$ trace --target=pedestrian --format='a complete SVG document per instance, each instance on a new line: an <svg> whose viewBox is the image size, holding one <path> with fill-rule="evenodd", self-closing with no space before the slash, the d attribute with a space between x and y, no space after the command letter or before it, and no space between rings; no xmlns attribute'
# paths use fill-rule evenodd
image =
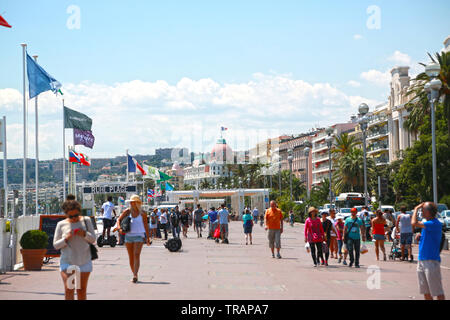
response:
<svg viewBox="0 0 450 320"><path fill-rule="evenodd" d="M404 255L405 253L405 246L409 256L409 261L411 262L413 261L412 252L412 245L413 231L411 221L411 216L406 213L406 206L401 206L400 210L400 214L398 216L396 223L396 227L400 234L401 258L403 262L405 259ZM408 260L408 255L406 258Z"/></svg>
<svg viewBox="0 0 450 320"><path fill-rule="evenodd" d="M185 209L183 209L181 213L181 216L180 221L182 225L182 229L184 238L187 238L187 234L189 226L189 214L187 210Z"/></svg>
<svg viewBox="0 0 450 320"><path fill-rule="evenodd" d="M337 240L336 219L336 212L334 208L330 208L329 212L329 216L328 218L332 223L332 228L330 232L330 244L329 248L330 252L330 257L336 259L338 259L338 244Z"/></svg>
<svg viewBox="0 0 450 320"><path fill-rule="evenodd" d="M156 234L156 238L162 239L161 231L160 222L160 217L162 213L163 212L161 211L165 209L158 209L156 213L157 216L156 221L156 230L155 228Z"/></svg>
<svg viewBox="0 0 450 320"><path fill-rule="evenodd" d="M181 218L177 206L174 211L173 209L170 215L170 221L172 228L172 234L174 238L179 238L180 234L180 222Z"/></svg>
<svg viewBox="0 0 450 320"><path fill-rule="evenodd" d="M442 285L441 270L440 264L441 260L440 255L441 243L443 235L441 222L437 218L437 207L435 203L431 202L425 202L427 203L422 203L415 207L411 221L413 227L422 229L420 237L417 271L420 293L424 295L425 300L433 300L433 297L437 297L438 300L445 300L444 290ZM420 209L422 209L423 222L418 222L417 215Z"/></svg>
<svg viewBox="0 0 450 320"><path fill-rule="evenodd" d="M379 261L379 252L380 248L383 253L383 260L386 261L386 255L384 243L385 241L385 236L386 230L385 232L386 221L381 210L379 208L376 212L376 217L371 220L371 225L372 229L373 237L375 241L375 250L377 261Z"/></svg>
<svg viewBox="0 0 450 320"><path fill-rule="evenodd" d="M363 217L362 215L362 220L364 224L366 232L366 237L367 241L371 241L371 237L370 233L371 227L371 219L368 211L365 211Z"/></svg>
<svg viewBox="0 0 450 320"><path fill-rule="evenodd" d="M133 274L132 283L138 283L138 273L140 266L140 256L144 242L149 246L151 244L149 232L149 228L147 214L142 209L142 201L138 195L133 195L130 199L130 208L128 208L120 215L118 222L120 226L123 219L130 215L130 229L125 236L125 242L129 259L130 268ZM120 227L119 232L124 232ZM155 218L155 227L157 226Z"/></svg>
<svg viewBox="0 0 450 320"><path fill-rule="evenodd" d="M330 253L329 247L330 249L331 236L331 232L333 229L333 225L332 221L327 218L328 214L328 212L326 211L322 211L321 215L321 219L322 227L324 231L324 235L323 248L322 252L324 257L324 262L322 259L322 265L328 266L328 261Z"/></svg>
<svg viewBox="0 0 450 320"><path fill-rule="evenodd" d="M256 206L253 210L252 215L253 215L254 223L255 224L259 223L258 222L259 215L259 211Z"/></svg>
<svg viewBox="0 0 450 320"><path fill-rule="evenodd" d="M365 231L364 224L361 219L357 218L357 209L352 207L351 212L351 216L346 219L344 227L344 241L346 244L349 252L350 262L348 266L351 267L355 264L355 268L360 268L359 260L360 256L361 234L364 242L365 240Z"/></svg>
<svg viewBox="0 0 450 320"><path fill-rule="evenodd" d="M221 208L218 212L219 220L220 231L221 239L221 243L224 243L228 244L229 242L228 237L228 233L229 227L228 229L229 224L230 216L225 204L221 204Z"/></svg>
<svg viewBox="0 0 450 320"><path fill-rule="evenodd" d="M341 263L342 260L343 265L347 265L346 259L348 254L348 250L343 250L344 246L343 238L344 232L344 217L342 214L338 214L336 217L335 227L336 231L338 247L338 251L339 255L338 263Z"/></svg>
<svg viewBox="0 0 450 320"><path fill-rule="evenodd" d="M62 209L67 218L57 223L53 240L54 249L61 250L60 263L60 272L64 284L66 300L74 300L74 289L69 289L67 281L71 274L66 273L69 266L78 266L80 270L80 282L80 287L77 291L77 300L86 300L86 295L89 276L93 269L91 258L90 244L94 244L96 240L95 233L91 220L88 218L80 217L81 213L81 206L76 200L67 200L62 204Z"/></svg>
<svg viewBox="0 0 450 320"><path fill-rule="evenodd" d="M195 229L197 232L197 236L198 238L202 237L202 225L204 213L203 208L202 210L200 203L199 205L198 203L197 208L194 212L194 219Z"/></svg>
<svg viewBox="0 0 450 320"><path fill-rule="evenodd" d="M168 238L168 230L167 232L168 224L168 214L167 209L162 209L161 216L159 217L160 227L163 230L165 238L164 240L167 240Z"/></svg>
<svg viewBox="0 0 450 320"><path fill-rule="evenodd" d="M291 211L290 209L289 214L289 218L290 224L293 228L294 225L295 217L292 209Z"/></svg>
<svg viewBox="0 0 450 320"><path fill-rule="evenodd" d="M158 216L157 214L158 210L156 207L150 215L149 222L150 238L152 239L156 237L157 237L157 222Z"/></svg>
<svg viewBox="0 0 450 320"><path fill-rule="evenodd" d="M323 255L323 251L324 231L323 226L320 219L317 217L318 211L315 207L310 207L308 210L308 217L305 222L304 233L305 239L305 243L308 243L310 247L310 250L313 261L313 266L316 267L320 263L319 258L321 259L322 264L324 264Z"/></svg>
<svg viewBox="0 0 450 320"><path fill-rule="evenodd" d="M272 258L275 258L274 249L275 247L277 250L277 258L280 259L282 258L280 253L281 245L281 235L283 232L283 216L282 212L278 207L276 201L272 200L270 203L270 208L267 209L265 213L265 230L268 230L268 234L269 246L271 250L272 254Z"/></svg>
<svg viewBox="0 0 450 320"><path fill-rule="evenodd" d="M243 225L246 243L247 246L249 241L251 246L252 244L252 230L254 223L254 222L252 219L252 215L249 209L248 208L243 216Z"/></svg>
<svg viewBox="0 0 450 320"><path fill-rule="evenodd" d="M114 204L112 202L113 199L112 196L108 196L107 201L103 204L101 209L103 226L102 238L105 240L105 234L107 235L107 239L111 238L110 237L110 233L112 227L114 226L113 217L112 215L114 214L114 218L116 218L116 213Z"/></svg>
<svg viewBox="0 0 450 320"><path fill-rule="evenodd" d="M394 240L391 236L392 229L394 228L395 224L395 220L391 211L387 208L384 211L384 212L383 216L386 221L386 230L388 237L389 241L393 241Z"/></svg>
<svg viewBox="0 0 450 320"><path fill-rule="evenodd" d="M214 239L214 233L217 228L218 224L218 214L214 207L212 207L208 213L209 227L209 232L208 239Z"/></svg>

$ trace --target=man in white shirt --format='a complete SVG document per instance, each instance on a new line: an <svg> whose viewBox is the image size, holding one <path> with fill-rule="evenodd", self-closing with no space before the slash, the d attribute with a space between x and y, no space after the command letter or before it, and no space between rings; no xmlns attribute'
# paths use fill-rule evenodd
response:
<svg viewBox="0 0 450 320"><path fill-rule="evenodd" d="M107 233L107 237L109 240L111 227L113 226L113 219L112 214L114 214L114 219L116 216L115 207L111 200L113 200L112 196L108 196L107 200L108 201L103 204L101 209L103 221L103 231L102 235L104 240L105 238L105 233Z"/></svg>

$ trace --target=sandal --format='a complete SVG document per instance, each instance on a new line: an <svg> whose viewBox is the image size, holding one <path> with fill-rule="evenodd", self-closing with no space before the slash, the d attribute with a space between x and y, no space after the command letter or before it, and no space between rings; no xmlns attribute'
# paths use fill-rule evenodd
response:
<svg viewBox="0 0 450 320"><path fill-rule="evenodd" d="M132 281L133 283L137 283L138 282L138 278L137 277L133 277Z"/></svg>

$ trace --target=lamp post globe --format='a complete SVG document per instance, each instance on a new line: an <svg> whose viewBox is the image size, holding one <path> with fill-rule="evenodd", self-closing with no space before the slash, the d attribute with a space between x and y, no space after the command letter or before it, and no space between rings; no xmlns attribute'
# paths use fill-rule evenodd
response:
<svg viewBox="0 0 450 320"><path fill-rule="evenodd" d="M326 133L329 137L334 131L334 129L332 127L328 127L326 130Z"/></svg>
<svg viewBox="0 0 450 320"><path fill-rule="evenodd" d="M439 76L440 72L440 65L434 62L433 62L429 64L425 67L425 73L431 78L435 78Z"/></svg>
<svg viewBox="0 0 450 320"><path fill-rule="evenodd" d="M359 113L361 116L365 116L369 111L369 106L365 103L361 103L358 109Z"/></svg>
<svg viewBox="0 0 450 320"><path fill-rule="evenodd" d="M441 89L442 85L442 84L441 80L437 79L433 79L433 80L429 82L430 88L433 91L439 91Z"/></svg>

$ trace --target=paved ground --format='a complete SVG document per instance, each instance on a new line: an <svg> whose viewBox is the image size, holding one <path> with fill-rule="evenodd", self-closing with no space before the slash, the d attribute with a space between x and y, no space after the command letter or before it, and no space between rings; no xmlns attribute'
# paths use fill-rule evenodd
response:
<svg viewBox="0 0 450 320"><path fill-rule="evenodd" d="M106 247L99 249L99 260L94 261L94 271L91 275L88 290L88 299L264 299L423 299L418 293L415 263L386 261L376 262L373 244L369 243L369 253L361 257L361 269L350 268L337 264L337 260L331 261L329 267L312 268L311 256L305 252L303 240L303 225L287 226L282 237L282 260L272 259L267 245L266 234L263 228L258 225L254 227L254 245L245 246L241 222L232 222L230 229L230 245L218 244L204 238L198 240L191 227L188 239L183 241L183 251L178 253L171 253L163 247L163 242L156 239L151 247L144 247L141 259L140 284L129 283L131 276L125 247L112 248ZM63 287L58 270L58 259L54 259L39 272L18 271L0 275L0 300L11 299L64 299ZM442 254L442 271L444 290L450 296L450 255L448 250ZM380 270L380 289L367 289L370 266L378 266ZM417 247L413 250L417 257Z"/></svg>

